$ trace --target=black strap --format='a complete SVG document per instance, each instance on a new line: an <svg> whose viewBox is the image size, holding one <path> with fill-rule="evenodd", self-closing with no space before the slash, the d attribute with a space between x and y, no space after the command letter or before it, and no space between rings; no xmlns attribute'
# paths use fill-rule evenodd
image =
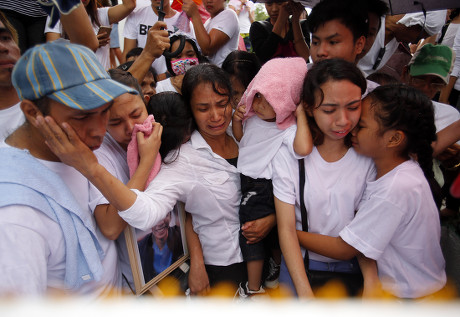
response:
<svg viewBox="0 0 460 317"><path fill-rule="evenodd" d="M308 214L305 205L304 199L305 177L305 168L304 159L300 159L298 160L299 168L299 185L300 207L301 213L302 229L303 231L308 232ZM309 266L309 259L308 250L305 251L304 261L304 265L307 272L308 272Z"/></svg>

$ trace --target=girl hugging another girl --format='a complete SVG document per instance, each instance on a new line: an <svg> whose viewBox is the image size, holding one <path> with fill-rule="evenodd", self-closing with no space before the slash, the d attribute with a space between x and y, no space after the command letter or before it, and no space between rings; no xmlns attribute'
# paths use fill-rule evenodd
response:
<svg viewBox="0 0 460 317"><path fill-rule="evenodd" d="M373 159L377 172L376 178L367 181L366 189L355 218L333 238L299 231L298 234L301 245L310 250L337 259L348 259L360 253L376 261L378 273L383 289L397 297L414 299L430 295L444 287L446 280L444 268L445 264L440 245L440 225L438 209L435 202L436 194L436 186L432 169L432 153L431 142L436 139L432 102L417 90L403 85L379 86L363 100L362 113L358 128L353 133L352 143L356 151Z"/></svg>

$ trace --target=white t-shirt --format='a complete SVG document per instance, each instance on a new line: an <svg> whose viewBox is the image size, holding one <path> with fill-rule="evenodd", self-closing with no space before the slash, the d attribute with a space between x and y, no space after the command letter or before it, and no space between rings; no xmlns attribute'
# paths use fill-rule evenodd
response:
<svg viewBox="0 0 460 317"><path fill-rule="evenodd" d="M168 78L157 82L156 89L156 93L164 92L168 91L177 92L177 91L174 87L171 82L171 78Z"/></svg>
<svg viewBox="0 0 460 317"><path fill-rule="evenodd" d="M65 276L65 242L60 225L49 218L42 212L30 207L17 205L1 208L0 227L0 254L10 254L10 256L0 256L0 267L9 273L0 275L0 289L15 289L18 293L31 294L41 294L54 288L61 290L65 290L64 280ZM86 283L78 290L78 294L93 297L103 297L119 293L121 288L121 274L118 264L116 247L114 242L104 237L100 231L96 228L97 237L105 256L102 262L104 273L100 281L93 281ZM82 209L90 213L88 205L89 193L89 181L75 169L62 163L38 160L45 166L60 176L73 194ZM0 147L10 146L2 142ZM94 218L92 218L94 227L96 227Z"/></svg>
<svg viewBox="0 0 460 317"><path fill-rule="evenodd" d="M451 48L453 48L455 36L456 36L457 32L460 27L460 23L450 23L446 31L442 41L441 44L444 45L448 46Z"/></svg>
<svg viewBox="0 0 460 317"><path fill-rule="evenodd" d="M457 77L457 81L455 83L454 88L458 91L460 91L460 79L459 81L460 75L460 26L457 30L455 37L453 46L453 50L455 53L455 57L454 66L451 73L451 76Z"/></svg>
<svg viewBox="0 0 460 317"><path fill-rule="evenodd" d="M213 55L207 56L211 63L215 64L220 67L227 56L231 51L237 50L238 46L239 38L239 33L238 18L236 14L233 10L229 9L225 9L216 16L207 20L204 24L205 29L209 34L212 29L218 30L226 34L230 39Z"/></svg>
<svg viewBox="0 0 460 317"><path fill-rule="evenodd" d="M455 108L449 105L442 103L437 102L432 100L435 115L435 119L436 133L450 125L456 121L460 120L460 112ZM460 145L460 140L456 143Z"/></svg>
<svg viewBox="0 0 460 317"><path fill-rule="evenodd" d="M123 36L128 39L133 39L137 40L137 46L144 48L147 40L148 31L158 20L158 16L154 12L151 6L140 7L137 11L131 13L126 19L126 20L123 32ZM163 55L152 63L152 66L158 75L167 72L166 62ZM168 32L176 32L178 29L174 26L179 17L179 12L176 12L174 16L169 18L165 18L164 21L167 25ZM190 28L191 32L186 34L195 39L195 37L192 25L190 21Z"/></svg>
<svg viewBox="0 0 460 317"><path fill-rule="evenodd" d="M20 107L20 102L8 108L0 110L0 142L2 141L17 128L25 122L25 118L23 113Z"/></svg>
<svg viewBox="0 0 460 317"><path fill-rule="evenodd" d="M94 152L100 164L105 167L107 171L125 184L129 181L129 168L127 162L127 153L113 138L109 133L106 133L101 147ZM131 268L129 260L129 256L126 244L124 233L121 233L116 242L121 272L124 274L131 286L133 286L134 282ZM96 207L100 205L110 204L100 191L92 184L90 182L89 199L89 206L93 214ZM123 284L126 282L123 279Z"/></svg>
<svg viewBox="0 0 460 317"><path fill-rule="evenodd" d="M282 145L285 144L293 155L296 155L293 149L293 141L295 137L297 125L294 125L284 130L279 129L275 122L266 122L255 115L244 121L244 134L240 141L239 148L238 162L237 166L240 173L253 178L260 178L271 179L273 171L272 160Z"/></svg>
<svg viewBox="0 0 460 317"><path fill-rule="evenodd" d="M352 147L340 160L333 162L326 162L321 156L316 147L314 147L312 153L305 157L305 187L304 192L305 204L308 214L309 232L332 236L338 236L339 232L352 220L364 192L366 181L375 178L375 168L371 159L357 154ZM273 160L273 178L272 178L274 194L279 200L295 206L296 220L296 230L302 230L299 189L299 174L298 161L289 152L287 148L283 146ZM333 262L338 261L309 251L309 257L313 260L327 262ZM306 250L301 248L303 255Z"/></svg>
<svg viewBox="0 0 460 317"><path fill-rule="evenodd" d="M101 64L106 70L110 69L110 45L109 44L98 48L95 53L97 58ZM101 26L109 26L110 24L109 22L108 11L111 7L103 7L97 9L98 18ZM51 29L48 25L50 21L50 17L48 15L45 28L44 33L56 33L63 34L63 29L60 21L58 21L56 25ZM96 35L98 33L99 29L98 25L93 24L92 27Z"/></svg>
<svg viewBox="0 0 460 317"><path fill-rule="evenodd" d="M341 238L368 257L377 261L379 277L384 289L401 298L415 298L428 295L441 289L446 284L445 263L440 244L440 224L438 210L434 202L430 188L420 167L415 161L410 160L403 163L377 180L367 182L367 187L357 214L353 221L340 232Z"/></svg>
<svg viewBox="0 0 460 317"><path fill-rule="evenodd" d="M214 153L198 131L194 131L189 141L181 146L178 156L175 161L169 164L163 164L158 174L149 185L144 192L133 190L137 195L136 201L129 209L119 212L120 216L131 225L142 230L148 230L165 217L178 201L185 203L185 210L192 214L194 230L198 235L202 247L205 264L225 266L243 261L239 243L239 235L240 223L238 214L241 197L240 184L240 177L236 168L220 156Z"/></svg>

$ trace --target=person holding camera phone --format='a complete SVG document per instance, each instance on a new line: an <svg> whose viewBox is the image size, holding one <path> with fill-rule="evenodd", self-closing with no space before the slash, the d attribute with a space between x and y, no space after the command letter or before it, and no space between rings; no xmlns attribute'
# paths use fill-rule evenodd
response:
<svg viewBox="0 0 460 317"><path fill-rule="evenodd" d="M99 42L99 47L95 52L98 59L107 71L110 67L110 49L109 45L111 28L112 24L120 21L129 15L134 9L136 5L136 0L122 0L122 4L111 7L106 7L98 8L96 0L81 0L91 21L94 30ZM62 28L60 21L52 28L48 25L49 21L49 17L45 28L46 42L53 41L61 37L65 37L68 32Z"/></svg>

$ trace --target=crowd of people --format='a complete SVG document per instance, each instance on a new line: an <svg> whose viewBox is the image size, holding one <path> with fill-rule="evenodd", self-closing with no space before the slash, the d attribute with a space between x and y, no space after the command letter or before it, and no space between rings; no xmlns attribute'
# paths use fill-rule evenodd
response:
<svg viewBox="0 0 460 317"><path fill-rule="evenodd" d="M456 81L460 74L460 27L453 37L446 10L391 16L383 0L318 0L307 17L305 7L292 0L264 0L269 19L255 22L251 0L226 0L184 0L180 7L167 0L127 0L109 7L96 0L68 0L49 14L42 45L33 41L23 49L24 32L9 19L11 12L0 6L0 247L0 295L74 294L97 298L130 293L135 282L123 230L128 226L147 233L137 240L145 282L152 279L188 252L189 266L186 284L188 295L205 295L223 282L231 284L239 301L267 295L267 289L282 287L298 298L313 298L319 288L336 279L343 283L349 296L373 297L381 290L399 299L427 298L445 290L449 278L460 287L458 269L448 270L441 245L441 221L459 221L459 199L448 192L458 173L460 153L460 115ZM124 53L116 69L110 61L110 26L124 19ZM398 46L418 45L403 68L387 72ZM182 228L175 214L180 203L186 210ZM452 46L440 44L450 38Z"/></svg>

